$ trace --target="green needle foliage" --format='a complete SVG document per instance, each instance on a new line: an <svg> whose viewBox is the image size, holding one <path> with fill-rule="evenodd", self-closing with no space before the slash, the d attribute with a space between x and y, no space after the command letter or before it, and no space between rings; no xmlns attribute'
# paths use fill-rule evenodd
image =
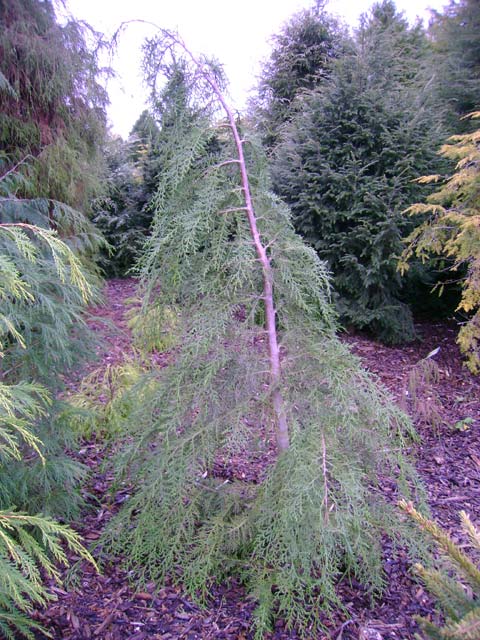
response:
<svg viewBox="0 0 480 640"><path fill-rule="evenodd" d="M428 519L413 508L412 504L401 501L400 506L421 528L428 537L433 539L448 562L448 568L453 567L459 580L452 578L445 570L427 569L420 564L416 565L417 572L431 593L438 599L438 603L445 616L445 624L440 627L425 618L417 618L420 626L426 637L436 640L477 640L480 635L480 568L463 551L436 523ZM480 550L480 532L475 528L467 514L463 510L460 514L463 530L467 535L472 545L476 550Z"/></svg>
<svg viewBox="0 0 480 640"><path fill-rule="evenodd" d="M450 0L443 8L443 12L433 11L429 26L429 33L435 53L433 78L442 108L438 116L445 120L449 132L462 134L471 131L472 122L462 117L479 108L480 102L480 6L477 0Z"/></svg>
<svg viewBox="0 0 480 640"><path fill-rule="evenodd" d="M21 389L32 390L31 399L40 382L53 399L62 386L62 374L74 364L80 364L93 350L94 343L87 329L83 315L87 304L97 297L98 278L92 265L92 258L101 242L99 234L83 214L61 203L45 198L22 198L17 195L23 187L30 188L30 161L26 160L16 168L9 169L0 162L0 167L4 172L0 179L0 380L5 394L13 394L14 404L23 410ZM35 422L35 436L44 443L41 453L30 445L29 454L0 467L0 509L15 504L18 508L67 517L75 515L81 502L78 487L87 469L67 457L65 450L74 447L74 433L71 428L72 408L58 400L51 400L37 415L29 417ZM19 418L5 407L11 429Z"/></svg>
<svg viewBox="0 0 480 640"><path fill-rule="evenodd" d="M256 638L266 633L276 612L308 636L319 623L319 613L339 604L335 585L342 575L356 575L375 593L383 586L380 539L385 532L397 540L403 527L381 490L383 473L396 479L398 491L408 493L413 471L401 456L405 438L412 435L410 424L384 391L363 371L357 359L336 339L327 268L293 230L289 210L270 190L266 161L255 140L239 121L258 227L271 262L281 357L280 389L272 389L265 327L262 272L253 243L239 179L238 160L230 136L233 126L222 119L216 98L222 79L218 66L190 60L172 34L164 34L147 45L147 62L155 77L164 70L170 78L182 56L183 87L168 138L164 166L152 204L154 223L139 267L145 294L145 313L157 305L178 309L177 342L168 366L150 372L122 393L120 407L132 406L130 413L114 423L123 427L125 445L115 464L120 480L132 483L132 494L109 528L103 543L122 555L138 580L162 580L168 573L194 597L207 599L211 581L233 574L240 575L257 599ZM289 428L290 446L280 454L274 452L275 416L272 407L273 392L280 391ZM249 483L234 469L227 479L221 468L238 455L257 480ZM259 454L270 461L259 471L254 462ZM173 68L167 58L174 48Z"/></svg>
<svg viewBox="0 0 480 640"><path fill-rule="evenodd" d="M107 170L105 194L93 201L94 220L96 226L104 235L109 245L101 260L101 267L108 274L114 276L124 276L134 266L151 223L152 215L148 210L147 204L153 192L153 188L149 183L149 174L154 154L154 135L144 137L135 130L126 142L117 138L109 140L105 150Z"/></svg>
<svg viewBox="0 0 480 640"><path fill-rule="evenodd" d="M333 61L343 55L350 48L346 30L335 18L327 13L324 8L325 2L317 2L315 8L304 10L294 15L282 28L279 34L272 37L272 52L262 68L258 89L258 98L252 102L255 117L262 130L264 144L271 148L278 142L280 129L293 115L295 98L303 92L319 86L330 76Z"/></svg>
<svg viewBox="0 0 480 640"><path fill-rule="evenodd" d="M426 35L418 24L412 28L390 0L373 4L370 14L364 16L351 49L332 64L328 78L312 90L297 97L291 120L284 128L273 158L272 170L275 189L291 207L295 228L328 264L332 273L337 307L342 322L346 325L368 330L383 341L393 343L412 339L414 335L413 321L396 267L397 257L402 251L401 237L414 226L401 214L405 207L417 199L423 188L414 181L420 167L431 167L436 141L436 125L431 118L432 91L426 69L428 50Z"/></svg>

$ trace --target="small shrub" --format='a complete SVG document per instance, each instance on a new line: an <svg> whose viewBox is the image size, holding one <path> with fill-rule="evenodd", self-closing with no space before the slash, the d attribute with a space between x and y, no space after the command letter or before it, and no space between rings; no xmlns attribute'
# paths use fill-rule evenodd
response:
<svg viewBox="0 0 480 640"><path fill-rule="evenodd" d="M132 331L134 346L139 349L142 353L149 353L155 351L165 351L173 347L176 343L176 332L178 333L180 318L179 312L171 305L161 304L157 302L150 305L145 309L137 307L131 307L127 313L128 321L128 325Z"/></svg>
<svg viewBox="0 0 480 640"><path fill-rule="evenodd" d="M441 399L436 388L436 386L440 379L440 370L433 357L439 350L438 348L419 361L411 368L406 382L402 399L402 408L410 413L415 422L428 424L432 427L434 431L438 431L439 427L443 423Z"/></svg>

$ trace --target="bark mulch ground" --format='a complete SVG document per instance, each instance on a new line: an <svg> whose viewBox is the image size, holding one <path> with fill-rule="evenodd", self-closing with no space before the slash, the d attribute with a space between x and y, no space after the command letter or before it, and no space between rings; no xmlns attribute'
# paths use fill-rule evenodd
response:
<svg viewBox="0 0 480 640"><path fill-rule="evenodd" d="M364 336L348 335L344 338L363 363L394 395L400 404L413 415L421 440L413 449L419 473L425 484L433 516L452 533L453 537L463 543L458 525L458 512L464 508L475 521L480 511L480 382L463 367L455 341L456 329L452 323L431 324L423 323L418 326L419 339L406 347L385 347ZM104 567L100 575L87 565L83 567L76 585L65 589L51 588L57 598L49 607L35 613L36 619L45 625L55 640L172 640L178 638L189 640L226 639L246 640L252 638L251 617L255 604L247 597L243 588L233 580L225 584L212 586L211 599L207 608L201 608L187 598L179 588L167 583L158 587L152 584L138 593L117 560L113 558ZM347 610L327 623L327 631L311 637L335 640L413 640L416 627L413 615L429 615L436 619L434 603L422 586L412 578L410 562L406 554L391 557L386 543L384 566L388 584L382 598L372 604L360 585L349 583L339 587ZM93 310L88 324L106 340L100 354L101 366L119 363L132 352L131 337L125 314L125 300L135 296L135 283L131 280L111 280L106 284L105 305ZM106 522L123 498L121 492L113 496L109 491L112 478L102 464L108 452L102 442L86 442L77 456L93 470L88 490L92 507L77 528L89 543L97 540ZM270 639L296 639L296 632L286 630L280 618ZM437 354L425 361L427 355L438 348Z"/></svg>

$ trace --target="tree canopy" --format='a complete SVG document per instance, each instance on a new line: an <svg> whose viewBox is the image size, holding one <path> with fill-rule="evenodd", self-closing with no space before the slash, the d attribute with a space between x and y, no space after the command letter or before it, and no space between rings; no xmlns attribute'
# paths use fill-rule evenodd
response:
<svg viewBox="0 0 480 640"><path fill-rule="evenodd" d="M413 181L420 167L427 167L432 160L436 129L431 120L432 95L425 72L428 50L426 35L420 25L410 26L390 0L384 0L364 16L356 35L355 48L333 64L329 78L318 87L298 98L291 123L285 127L282 139L275 152L273 165L274 187L291 207L296 228L327 262L332 273L340 316L345 323L368 329L385 341L400 341L414 336L411 313L401 296L402 283L396 271L396 257L402 250L401 240L411 223L402 216L402 211L422 190Z"/></svg>
<svg viewBox="0 0 480 640"><path fill-rule="evenodd" d="M449 129L449 133L463 133L472 125L469 119L458 120L464 116L478 109L480 102L480 4L475 0L451 0L442 12L434 11L428 32L432 38L435 54L435 81L441 105L437 116L444 119Z"/></svg>
<svg viewBox="0 0 480 640"><path fill-rule="evenodd" d="M98 52L103 43L101 37L85 24L72 20L61 26L57 21L53 1L13 0L0 3L0 141L3 165L12 166L26 158L30 158L31 172L35 177L30 194L52 198L78 208L86 207L98 183L98 167L101 145L106 129L105 109L108 98L100 77L107 72L99 67Z"/></svg>
<svg viewBox="0 0 480 640"><path fill-rule="evenodd" d="M343 54L350 46L346 28L324 10L321 2L315 8L304 10L294 15L272 39L273 47L269 58L264 64L261 72L258 90L258 98L254 103L255 117L261 124L265 144L270 147L276 143L280 127L289 119L295 97L304 91L319 86L330 74L332 62Z"/></svg>
<svg viewBox="0 0 480 640"><path fill-rule="evenodd" d="M223 98L221 69L202 58L192 57L177 35L163 32L150 42L149 61L159 74L184 59L186 97L180 92L174 125L165 132L165 161L152 202L154 221L139 267L145 293L144 312L156 324L167 310L175 315L175 355L168 367L151 369L112 403L125 445L115 464L120 479L132 482L132 495L106 532L105 545L124 556L127 566L147 581L176 575L192 597L207 598L211 577L240 576L258 600L255 637L262 638L279 610L289 627L316 628L318 607L327 610L340 602L334 586L344 568L375 590L381 587L379 532L387 524L392 536L400 536L404 526L377 490L380 468L391 470L403 492L415 477L401 453L404 439L413 434L406 419L336 336L327 269L314 250L294 232L288 208L271 191L266 159L254 136L243 123L237 121ZM247 465L260 449L270 459L262 477L252 484L237 477L223 478L220 471L222 457L241 455Z"/></svg>

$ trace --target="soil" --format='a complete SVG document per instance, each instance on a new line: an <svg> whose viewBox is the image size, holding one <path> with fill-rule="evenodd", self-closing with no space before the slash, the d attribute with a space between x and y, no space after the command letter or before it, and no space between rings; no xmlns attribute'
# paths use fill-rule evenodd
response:
<svg viewBox="0 0 480 640"><path fill-rule="evenodd" d="M462 509L470 513L474 523L480 512L480 381L463 366L455 339L457 329L453 323L423 323L417 326L419 340L407 346L386 347L362 335L345 335L344 339L366 367L391 391L401 406L412 414L421 440L412 449L418 471L426 487L432 516L460 542L464 543L458 525L458 512ZM168 583L158 586L151 584L143 591L137 592L117 559L111 557L100 574L83 564L76 584L70 588L49 587L56 598L47 608L35 612L34 617L46 627L55 640L165 640L250 639L252 614L255 604L236 581L213 586L208 608L201 608L185 596L180 589ZM347 609L326 623L326 631L311 637L335 640L413 640L417 626L413 617L417 614L439 620L432 598L415 579L407 553L392 558L386 543L384 565L388 585L381 598L372 604L361 586L354 582L340 584L340 590ZM102 339L99 355L102 367L120 362L132 352L132 341L125 314L127 300L135 296L135 281L128 280L110 280L106 285L104 305L91 310L89 325ZM104 526L123 498L121 492L113 496L109 490L112 478L102 463L109 453L104 443L93 440L85 443L75 455L91 468L92 474L86 491L91 507L76 527L88 543L97 541ZM286 630L280 618L267 639L296 639L297 633ZM78 377L70 382L72 393L78 384Z"/></svg>

